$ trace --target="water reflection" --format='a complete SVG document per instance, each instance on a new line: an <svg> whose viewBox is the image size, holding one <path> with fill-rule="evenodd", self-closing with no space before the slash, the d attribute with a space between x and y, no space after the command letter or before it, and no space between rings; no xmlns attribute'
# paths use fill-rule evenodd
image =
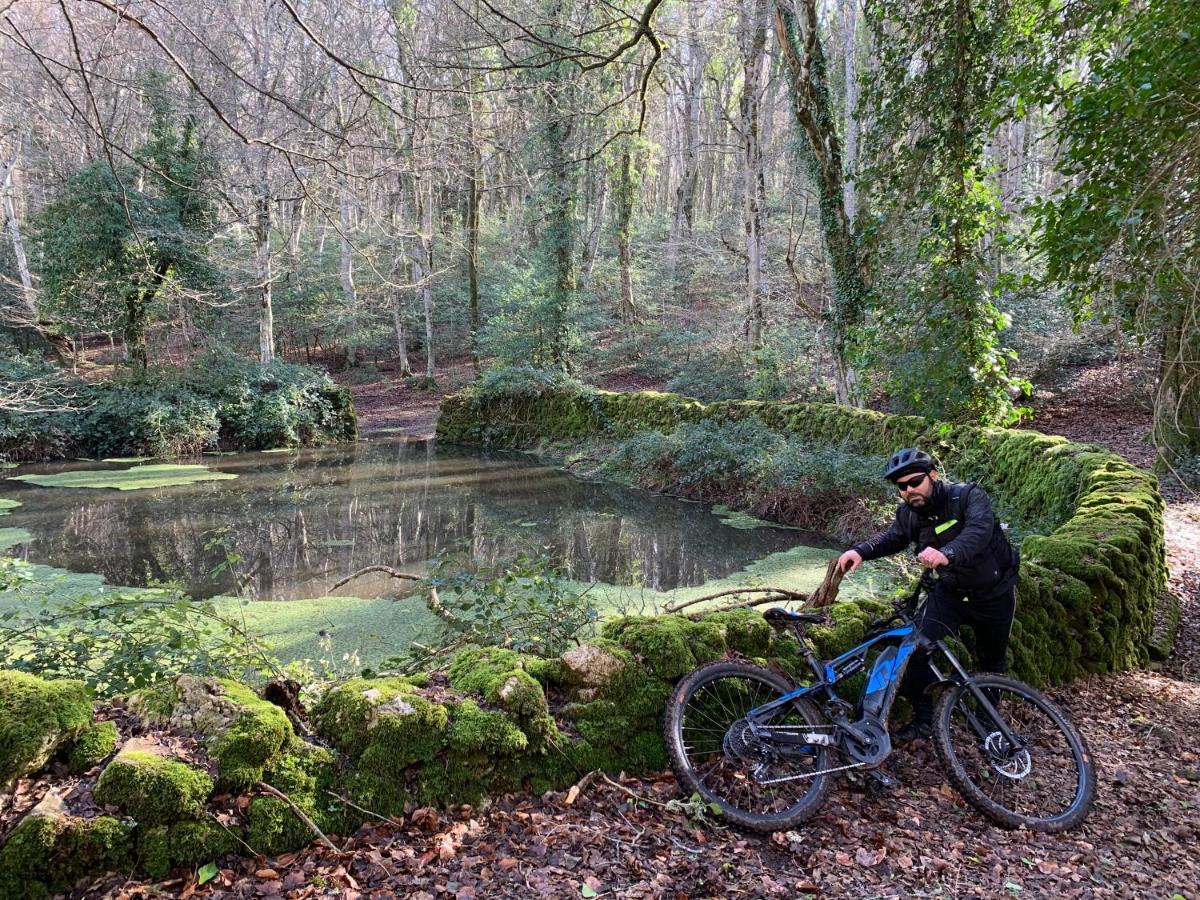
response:
<svg viewBox="0 0 1200 900"><path fill-rule="evenodd" d="M110 583L136 585L177 579L196 597L236 593L263 600L321 596L337 580L361 567L378 563L413 571L445 551L467 551L478 560L493 561L531 550L550 554L577 579L668 590L731 574L751 561L802 542L798 533L776 529L739 530L722 525L706 508L607 484L586 483L520 455L479 453L422 442L397 440L283 454L248 454L204 459L215 468L240 475L238 479L132 492L39 488L12 481L2 483L3 495L24 503L3 524L28 529L34 540L9 551L35 562L103 574ZM361 579L341 592L377 597L393 586L384 576ZM29 467L19 471L61 471L65 466Z"/></svg>

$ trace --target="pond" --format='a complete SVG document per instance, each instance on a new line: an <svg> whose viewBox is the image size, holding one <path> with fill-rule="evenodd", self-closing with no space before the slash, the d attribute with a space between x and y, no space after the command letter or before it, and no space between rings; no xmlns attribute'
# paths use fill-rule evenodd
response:
<svg viewBox="0 0 1200 900"><path fill-rule="evenodd" d="M821 539L791 529L734 527L704 505L654 495L615 484L586 482L528 456L436 446L432 441L389 439L320 449L204 457L198 461L236 478L138 490L41 487L18 481L0 481L0 496L21 503L0 520L5 529L23 529L29 536L7 551L35 563L103 575L110 584L139 586L166 581L180 582L193 597L238 596L254 599L290 600L326 596L335 582L364 566L381 564L416 573L445 552L464 552L481 561L498 561L522 552L550 555L575 580L660 592L700 585L752 569L755 561L807 547L806 565L819 574L831 550ZM360 578L338 593L370 598L393 591L397 583L381 575ZM101 466L120 471L130 463L81 463L20 467L6 475L46 474Z"/></svg>

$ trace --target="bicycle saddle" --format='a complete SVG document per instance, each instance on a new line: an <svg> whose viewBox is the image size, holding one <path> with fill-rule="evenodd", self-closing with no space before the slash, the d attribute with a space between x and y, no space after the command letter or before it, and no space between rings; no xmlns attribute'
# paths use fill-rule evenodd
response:
<svg viewBox="0 0 1200 900"><path fill-rule="evenodd" d="M823 616L816 614L795 612L779 607L773 607L764 612L764 619L773 626L777 627L787 624L794 624L807 623L818 624L825 621Z"/></svg>

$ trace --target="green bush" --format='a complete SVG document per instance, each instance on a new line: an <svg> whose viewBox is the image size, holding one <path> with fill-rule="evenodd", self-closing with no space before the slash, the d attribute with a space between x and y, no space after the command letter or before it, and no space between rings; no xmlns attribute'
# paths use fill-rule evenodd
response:
<svg viewBox="0 0 1200 900"><path fill-rule="evenodd" d="M24 459L78 456L184 456L211 449L253 450L354 440L357 435L357 424L349 393L334 383L326 373L298 365L276 361L267 366L228 353L214 352L195 359L187 370L161 368L122 375L108 383L92 384L71 381L42 361L16 355L0 363L0 398L7 387L10 393L25 385L57 378L58 394L73 396L73 406L53 413L0 413L0 454Z"/></svg>
<svg viewBox="0 0 1200 900"><path fill-rule="evenodd" d="M163 683L181 674L218 674L240 677L279 670L278 664L266 647L248 632L236 613L223 613L210 601L194 601L177 591L157 589L98 592L74 591L59 584L73 576L45 574L46 570L12 558L0 557L0 667L54 679L78 679L101 696L120 694Z"/></svg>
<svg viewBox="0 0 1200 900"><path fill-rule="evenodd" d="M507 366L494 366L485 371L470 388L471 394L481 402L490 402L502 399L511 402L538 400L553 394L557 396L586 393L589 389L579 381L558 371L523 364Z"/></svg>
<svg viewBox="0 0 1200 900"><path fill-rule="evenodd" d="M79 383L65 375L39 355L21 353L12 341L0 334L0 458L21 460L48 457L64 457L73 455L80 439L79 421L75 413Z"/></svg>
<svg viewBox="0 0 1200 900"><path fill-rule="evenodd" d="M98 457L121 456L171 456L195 454L217 446L219 423L217 412L209 399L196 395L178 382L163 376L146 379L123 379L88 389L90 404L80 415L82 438L87 453Z"/></svg>

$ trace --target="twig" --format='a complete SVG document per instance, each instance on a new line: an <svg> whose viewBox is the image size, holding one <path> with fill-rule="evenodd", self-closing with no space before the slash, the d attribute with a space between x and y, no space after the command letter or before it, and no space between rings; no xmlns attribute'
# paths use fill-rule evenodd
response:
<svg viewBox="0 0 1200 900"><path fill-rule="evenodd" d="M361 569L335 583L328 591L331 592L353 580L365 574L375 571L382 572L393 578L422 582L427 581L423 577L400 571L385 565L371 565ZM442 620L455 627L462 627L463 623L461 619L441 604L436 587L430 583L426 604L429 609Z"/></svg>
<svg viewBox="0 0 1200 900"><path fill-rule="evenodd" d="M345 797L337 793L327 789L326 793L332 796L345 805L365 814L369 815L389 824L396 824L395 820L391 818L365 808L356 804Z"/></svg>
<svg viewBox="0 0 1200 900"><path fill-rule="evenodd" d="M219 819L216 814L209 810L208 815L214 821L224 829L239 843L248 850L252 856L259 856L258 851L241 838L239 834Z"/></svg>
<svg viewBox="0 0 1200 900"><path fill-rule="evenodd" d="M320 842L328 849L339 855L342 851L331 841L302 809L284 793L264 782L260 781L255 784L258 789L287 803L292 810L310 829L317 837Z"/></svg>
<svg viewBox="0 0 1200 900"><path fill-rule="evenodd" d="M610 778L607 774L600 772L599 774L602 779L610 785L617 788L636 800L656 805L664 809L669 808L669 804L648 797L644 797L640 795Z"/></svg>
<svg viewBox="0 0 1200 900"><path fill-rule="evenodd" d="M808 595L777 587L765 587L763 588L738 588L725 590L685 601L665 608L664 611L672 614L677 613L688 607L725 596L739 594L762 593L770 593L779 595L786 598L803 602L808 599Z"/></svg>

